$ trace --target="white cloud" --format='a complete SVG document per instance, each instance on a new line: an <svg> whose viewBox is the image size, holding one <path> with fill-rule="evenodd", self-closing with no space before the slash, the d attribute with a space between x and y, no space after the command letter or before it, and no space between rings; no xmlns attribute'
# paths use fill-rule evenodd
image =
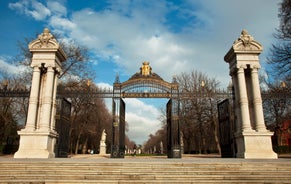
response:
<svg viewBox="0 0 291 184"><path fill-rule="evenodd" d="M150 134L155 134L156 131L161 127L161 123L156 119L151 119L144 115L142 116L140 116L134 113L130 112L126 113L126 120L129 126L129 130L127 133L128 137L133 141L134 141L138 144L143 144L148 138Z"/></svg>
<svg viewBox="0 0 291 184"><path fill-rule="evenodd" d="M48 1L47 3L47 7L52 11L52 15L53 14L60 17L62 16L66 16L67 14L67 10L65 6L64 6L60 3L56 1Z"/></svg>
<svg viewBox="0 0 291 184"><path fill-rule="evenodd" d="M31 14L31 16L35 18L37 20L42 20L46 18L46 17L51 15L51 14L50 10L41 3L33 1L32 2L32 10L27 10L27 13Z"/></svg>
<svg viewBox="0 0 291 184"><path fill-rule="evenodd" d="M160 112L154 105L150 105L146 104L140 100L138 99L125 99L126 107L126 120L128 124L129 128L128 135L130 139L134 141L138 144L141 144L148 139L149 134L154 134L160 127L161 129L161 122L157 119L159 118L161 113Z"/></svg>
<svg viewBox="0 0 291 184"><path fill-rule="evenodd" d="M7 62L7 58L2 56L0 56L0 72L5 75L5 74L9 75L13 75L21 73L25 71L26 69L25 67L17 66L14 65L16 64L12 64Z"/></svg>
<svg viewBox="0 0 291 184"><path fill-rule="evenodd" d="M141 101L137 99L133 98L128 98L130 99L125 99L126 105L127 103L127 108L131 110L131 112L133 112L140 116L144 115L145 114L149 115L149 117L154 117L159 118L157 117L161 114L160 113L153 105L148 105Z"/></svg>
<svg viewBox="0 0 291 184"><path fill-rule="evenodd" d="M50 26L54 27L55 29L62 30L61 32L69 31L75 28L77 26L74 23L69 20L68 19L56 16L52 16L49 21Z"/></svg>
<svg viewBox="0 0 291 184"><path fill-rule="evenodd" d="M33 17L36 20L44 20L49 16L51 15L51 12L46 6L39 2L32 0L24 0L17 2L13 3L9 3L9 8L15 10L19 11L20 13L24 13L25 15Z"/></svg>

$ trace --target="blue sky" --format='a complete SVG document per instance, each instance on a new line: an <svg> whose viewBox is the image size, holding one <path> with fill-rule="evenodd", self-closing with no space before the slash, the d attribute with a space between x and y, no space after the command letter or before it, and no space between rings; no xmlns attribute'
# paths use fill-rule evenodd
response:
<svg viewBox="0 0 291 184"><path fill-rule="evenodd" d="M85 46L91 51L91 63L96 73L95 84L110 86L114 81L116 73L120 75L121 81L125 81L138 70L143 61L149 61L153 71L161 76L164 80L171 81L173 75L178 75L182 72L189 72L193 70L198 70L204 72L210 77L214 77L221 82L221 88L225 88L230 80L228 66L222 59L233 43L239 36L242 29L247 29L254 38L263 45L264 50L261 56L261 62L264 67L265 58L273 40L272 35L280 23L277 17L279 0L246 0L242 1L226 0L175 0L171 1L161 0L107 0L87 0L77 1L61 0L57 1L53 0L0 0L0 25L1 29L0 40L0 67L16 73L20 68L9 62L9 58L14 56L17 52L17 42L23 40L23 37L34 37L47 27L54 33L62 34L66 39L72 39ZM159 104L165 105L165 101L133 99L127 99L127 120L129 124L129 136L138 143L145 141L149 133L153 133L161 126L156 116L159 116ZM146 118L142 114L150 114Z"/></svg>

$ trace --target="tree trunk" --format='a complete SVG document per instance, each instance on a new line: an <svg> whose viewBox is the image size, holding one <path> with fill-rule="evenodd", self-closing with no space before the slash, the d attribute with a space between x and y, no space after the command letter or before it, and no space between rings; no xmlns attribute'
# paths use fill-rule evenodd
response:
<svg viewBox="0 0 291 184"><path fill-rule="evenodd" d="M87 150L87 146L88 138L87 136L86 139L83 145L82 150L82 154L86 154Z"/></svg>
<svg viewBox="0 0 291 184"><path fill-rule="evenodd" d="M215 122L215 117L213 117L213 121L212 121L214 129L213 129L215 137L215 140L217 148L219 155L221 155L221 150L218 134L218 125L217 127L218 124L216 120Z"/></svg>
<svg viewBox="0 0 291 184"><path fill-rule="evenodd" d="M75 154L78 154L79 143L82 132L83 131L80 131L77 138L75 150Z"/></svg>
<svg viewBox="0 0 291 184"><path fill-rule="evenodd" d="M221 150L220 143L218 135L218 128L219 126L218 117L215 116L214 110L211 99L210 100L211 107L212 121L212 127L214 127L214 130L213 128L215 139L216 145L219 155L221 155Z"/></svg>

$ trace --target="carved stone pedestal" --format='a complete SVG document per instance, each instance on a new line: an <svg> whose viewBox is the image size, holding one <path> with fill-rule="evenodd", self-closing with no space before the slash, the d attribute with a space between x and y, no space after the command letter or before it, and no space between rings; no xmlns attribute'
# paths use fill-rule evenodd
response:
<svg viewBox="0 0 291 184"><path fill-rule="evenodd" d="M236 156L239 158L254 159L258 159L262 158L267 159L276 159L278 158L277 154L273 151L272 147L271 136L274 134L271 132L267 132L269 131L263 132L257 132L253 131L251 132L244 132L235 135L237 146L237 152Z"/></svg>
<svg viewBox="0 0 291 184"><path fill-rule="evenodd" d="M101 155L105 155L106 153L106 145L100 145L100 150L99 154Z"/></svg>
<svg viewBox="0 0 291 184"><path fill-rule="evenodd" d="M21 130L23 131L18 131L18 133L21 137L19 146L19 150L15 153L14 158L54 158L55 156L54 150L54 146L56 142L56 137L57 139L58 135L56 132L52 132L46 131L48 132L42 132L38 130L36 131L29 131Z"/></svg>

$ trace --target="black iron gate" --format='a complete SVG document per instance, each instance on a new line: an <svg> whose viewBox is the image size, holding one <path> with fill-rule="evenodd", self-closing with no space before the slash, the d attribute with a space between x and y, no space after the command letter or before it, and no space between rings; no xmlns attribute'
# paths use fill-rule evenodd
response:
<svg viewBox="0 0 291 184"><path fill-rule="evenodd" d="M58 157L68 157L69 145L69 134L71 123L70 125L71 107L71 103L67 100L64 98L60 98L62 99L57 99L57 112L56 119L55 127L58 134L57 143L56 141L55 150L55 156Z"/></svg>
<svg viewBox="0 0 291 184"><path fill-rule="evenodd" d="M178 114L177 109L178 111L178 107L176 107L178 104L178 102L175 102L175 100L170 99L167 104L167 148L167 154L168 158L181 158L181 154L180 131Z"/></svg>
<svg viewBox="0 0 291 184"><path fill-rule="evenodd" d="M234 132L234 124L232 120L231 119L231 111L229 101L230 100L226 99L225 100L219 103L218 104L218 111L219 127L219 131L220 137L219 142L220 140L221 153L221 157L224 158L230 158L235 157L235 144L233 132Z"/></svg>
<svg viewBox="0 0 291 184"><path fill-rule="evenodd" d="M125 152L125 105L124 101L120 98L117 98L113 99L113 114L112 133L112 143L111 154L111 158L124 158Z"/></svg>
<svg viewBox="0 0 291 184"><path fill-rule="evenodd" d="M135 74L128 80L122 83L119 81L119 77L117 76L114 84L113 85L113 103L112 111L113 115L112 132L112 139L111 158L124 158L125 148L125 104L122 98L171 98L167 105L167 126L168 130L167 137L168 142L167 147L168 158L181 158L180 132L179 127L179 90L178 83L174 77L172 83L166 82L159 76L153 72L148 62L143 62L143 66L139 69L141 70Z"/></svg>

